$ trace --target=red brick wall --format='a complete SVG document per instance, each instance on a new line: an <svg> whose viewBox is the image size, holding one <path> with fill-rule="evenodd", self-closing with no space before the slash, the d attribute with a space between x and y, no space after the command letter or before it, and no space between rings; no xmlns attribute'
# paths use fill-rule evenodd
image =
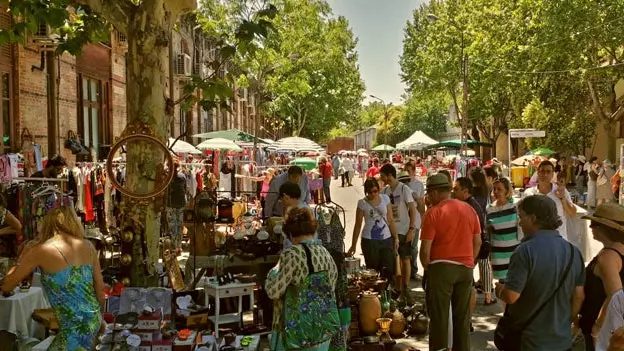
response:
<svg viewBox="0 0 624 351"><path fill-rule="evenodd" d="M112 118L112 137L119 136L126 124L125 67L124 53L117 49L112 49L100 44L89 44L83 50L83 54L77 58L65 53L60 57L59 84L59 124L60 130L58 143L61 155L72 161L76 159L71 152L63 147L68 130L78 131L78 74L81 73L109 83L109 114ZM19 89L14 89L14 93L18 91L20 99L20 111L19 122L22 128L28 128L42 147L45 156L47 156L47 106L46 75L45 71L32 70L32 66L40 66L40 53L33 50L20 47ZM59 64L55 59L54 64Z"/></svg>

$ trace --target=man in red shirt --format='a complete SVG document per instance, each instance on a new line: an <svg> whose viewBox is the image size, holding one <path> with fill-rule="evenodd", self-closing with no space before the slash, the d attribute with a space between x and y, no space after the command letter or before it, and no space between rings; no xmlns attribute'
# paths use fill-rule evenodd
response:
<svg viewBox="0 0 624 351"><path fill-rule="evenodd" d="M379 162L377 158L375 158L374 160L373 158L372 164L367 171L366 175L366 179L376 179L376 177L380 174L379 169Z"/></svg>
<svg viewBox="0 0 624 351"><path fill-rule="evenodd" d="M331 202L330 188L331 180L333 173L333 168L332 163L328 161L325 157L321 157L319 161L319 169L320 175L323 180L323 190L325 202Z"/></svg>
<svg viewBox="0 0 624 351"><path fill-rule="evenodd" d="M470 300L473 282L473 269L481 244L481 229L477 213L468 203L451 198L451 187L445 174L437 174L427 178L427 203L431 204L422 221L421 234L420 260L425 270L427 308L430 316L429 350L440 350L448 348L449 306L452 306L453 334L453 350L462 351L470 351Z"/></svg>

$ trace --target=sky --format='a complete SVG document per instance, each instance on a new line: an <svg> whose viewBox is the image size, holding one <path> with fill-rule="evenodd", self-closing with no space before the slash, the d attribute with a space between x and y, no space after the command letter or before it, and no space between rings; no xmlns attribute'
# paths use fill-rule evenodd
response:
<svg viewBox="0 0 624 351"><path fill-rule="evenodd" d="M336 15L343 15L349 22L352 30L359 41L357 49L359 57L360 72L366 86L367 101L372 101L368 96L372 94L382 99L387 103L401 104L401 96L405 90L405 85L401 82L400 73L399 58L402 52L403 30L407 22L412 16L413 10L418 7L424 0L327 0Z"/></svg>

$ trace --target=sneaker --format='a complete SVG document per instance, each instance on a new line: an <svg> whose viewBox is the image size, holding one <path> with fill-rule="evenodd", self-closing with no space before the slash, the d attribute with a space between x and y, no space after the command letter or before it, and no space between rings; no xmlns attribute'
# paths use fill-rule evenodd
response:
<svg viewBox="0 0 624 351"><path fill-rule="evenodd" d="M422 281L423 277L420 275L416 273L415 272L412 276L413 279L417 281Z"/></svg>

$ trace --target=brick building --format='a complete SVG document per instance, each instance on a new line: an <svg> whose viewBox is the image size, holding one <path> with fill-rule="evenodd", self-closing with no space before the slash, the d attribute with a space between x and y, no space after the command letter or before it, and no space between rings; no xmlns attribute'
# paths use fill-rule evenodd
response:
<svg viewBox="0 0 624 351"><path fill-rule="evenodd" d="M80 56L75 57L69 54L57 55L51 63L45 60L45 50L27 40L26 44L5 44L0 47L0 80L1 114L0 132L3 152L18 152L21 148L21 134L25 127L35 138L46 157L48 148L48 79L46 65L55 64L59 75L56 84L58 92L54 98L58 106L58 131L57 152L70 160L76 159L71 152L63 147L69 131L76 132L85 146L94 148L100 159L106 157L108 148L126 127L126 36L116 32L111 32L109 43L92 43L85 46ZM231 102L232 113L224 109L205 110L197 105L185 111L181 104L176 106L174 119L171 126L171 136L176 137L186 132L186 140L194 144L202 141L189 136L198 133L235 128L254 134L255 113L253 98L245 89L236 89L236 95ZM174 100L178 100L191 75L205 76L211 73L206 62L215 59L214 39L204 37L191 21L182 20L179 31L173 33L173 70ZM5 7L0 6L0 28L10 29L12 19ZM223 70L218 74L222 75L227 72Z"/></svg>

